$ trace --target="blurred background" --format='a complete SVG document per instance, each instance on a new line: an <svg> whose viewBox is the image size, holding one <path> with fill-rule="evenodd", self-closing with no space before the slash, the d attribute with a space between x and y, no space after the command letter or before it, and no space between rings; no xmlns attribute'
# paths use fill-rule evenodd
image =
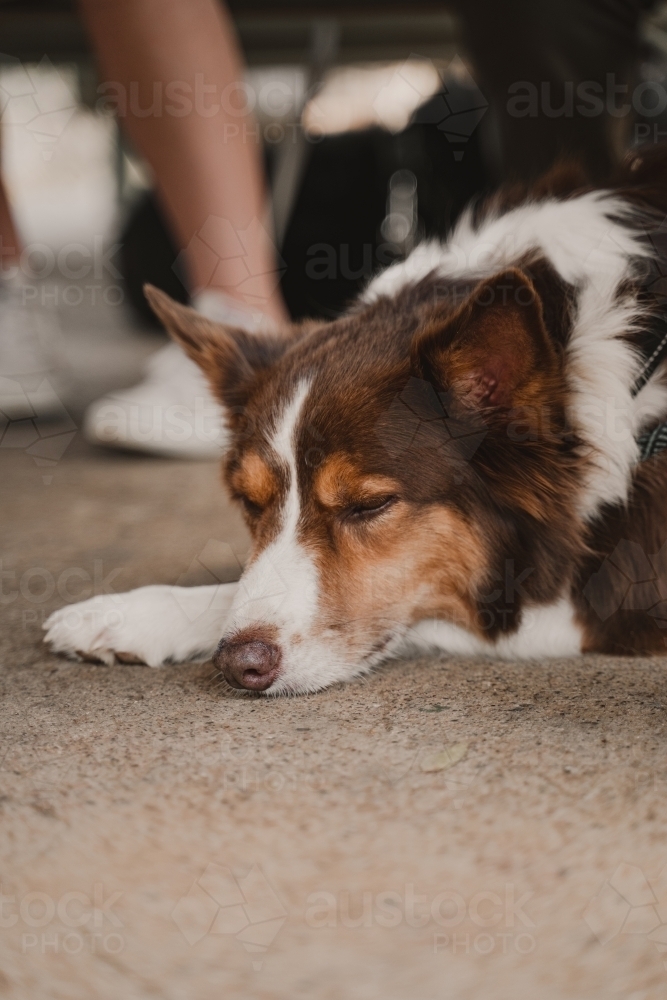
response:
<svg viewBox="0 0 667 1000"><path fill-rule="evenodd" d="M164 364L153 382L143 373L170 348L140 294L145 280L198 305L186 264L188 240L177 237L159 196L157 180L128 137L120 76L100 68L80 11L103 7L135 12L145 0L0 0L0 165L20 248L16 278L0 277L0 804L2 808L0 982L16 1000L61 997L202 997L499 998L664 1000L667 913L664 660L657 658L556 660L547 665L478 660L406 661L355 684L302 698L244 700L193 663L157 671L125 664L109 670L51 655L40 627L54 610L87 598L151 584L216 584L239 578L250 542L244 521L220 487L219 448L178 452L179 439L159 434L163 414L186 412L201 389ZM293 316L336 317L376 271L407 255L418 240L446 236L465 206L506 182L528 184L563 154L576 156L594 182L605 182L630 147L667 139L667 4L625 0L229 0L246 67L226 118L247 124L260 151L272 210L266 222L286 310ZM177 916L191 899L212 903L197 880L221 864L244 874L257 865L290 914L275 949L265 956L230 934L187 937ZM387 899L404 886L411 900L443 901L426 929L412 918L366 926L366 899ZM101 396L135 436L126 449L91 443L81 430ZM148 125L179 102L158 87L151 98L152 68L135 115ZM322 893L341 902L338 924L308 923L308 908ZM95 896L95 925L78 954L79 903ZM149 0L156 7L202 10L202 0ZM43 349L44 367L21 352L29 337ZM98 887L108 936L98 944ZM220 186L235 190L220 162ZM0 263L7 272L7 243L0 241ZM61 905L70 900L69 921L61 925ZM50 900L58 919L41 920Z"/></svg>
<svg viewBox="0 0 667 1000"><path fill-rule="evenodd" d="M630 146L667 136L667 4L617 3L514 4L417 2L326 3L319 0L233 0L230 8L246 62L244 99L256 122L271 198L277 261L283 298L292 317L336 317L376 271L407 254L420 238L445 236L466 203L509 179L530 180L562 151L583 155L594 180L602 179ZM137 382L145 360L164 340L144 301L140 287L149 280L185 303L190 292L183 254L155 197L151 172L123 133L114 89L100 75L75 3L0 2L0 108L2 112L2 173L23 250L21 268L28 280L30 303L58 318L52 349L58 356L59 397L68 415L32 444L43 460L56 460L74 432L61 421L76 423L88 404L106 392ZM572 87L590 78L606 89L606 105L601 112L572 112ZM29 449L34 426L14 420L0 447ZM629 84L633 95L626 114L617 111Z"/></svg>

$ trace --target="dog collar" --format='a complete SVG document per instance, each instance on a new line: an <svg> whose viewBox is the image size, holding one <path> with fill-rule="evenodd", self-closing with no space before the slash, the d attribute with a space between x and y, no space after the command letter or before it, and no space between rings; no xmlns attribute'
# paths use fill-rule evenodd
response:
<svg viewBox="0 0 667 1000"><path fill-rule="evenodd" d="M656 313L651 327L647 332L650 336L652 347L651 353L643 365L632 392L635 397L653 375L667 354L667 308L663 308L660 312Z"/></svg>
<svg viewBox="0 0 667 1000"><path fill-rule="evenodd" d="M660 311L656 312L649 332L652 349L641 370L633 389L633 396L636 396L647 383L667 356L667 308L663 307ZM643 462L667 448L667 422L664 422L638 436L637 441L640 451L639 460Z"/></svg>
<svg viewBox="0 0 667 1000"><path fill-rule="evenodd" d="M656 454L667 448L667 423L663 423L658 425L650 431L644 433L636 439L640 449L640 461L644 461Z"/></svg>

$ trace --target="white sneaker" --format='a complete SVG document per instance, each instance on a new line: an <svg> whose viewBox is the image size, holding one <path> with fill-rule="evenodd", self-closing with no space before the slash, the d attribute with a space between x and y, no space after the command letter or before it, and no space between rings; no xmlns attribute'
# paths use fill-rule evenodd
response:
<svg viewBox="0 0 667 1000"><path fill-rule="evenodd" d="M0 426L6 420L14 421L42 417L60 416L64 412L60 397L62 388L54 371L54 351L59 332L57 317L54 312L26 304L23 287L17 281L1 280L0 285Z"/></svg>
<svg viewBox="0 0 667 1000"><path fill-rule="evenodd" d="M228 439L222 408L213 396L201 371L174 342L155 352L149 360L145 379L133 387L110 394L92 404L84 416L84 433L88 440L95 444L128 449L175 458L218 459L222 456ZM193 304L202 314L215 321L255 330L269 322L265 316L236 303L220 292L207 290L194 296Z"/></svg>

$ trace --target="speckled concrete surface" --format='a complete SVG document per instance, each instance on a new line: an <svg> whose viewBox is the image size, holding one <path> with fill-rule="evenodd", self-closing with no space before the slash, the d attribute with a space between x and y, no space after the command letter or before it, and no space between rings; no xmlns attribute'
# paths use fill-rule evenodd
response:
<svg viewBox="0 0 667 1000"><path fill-rule="evenodd" d="M0 991L18 1000L306 998L364 1000L497 1000L571 998L658 1000L667 997L667 849L667 661L590 659L522 664L445 659L391 664L363 682L292 700L264 700L229 692L204 665L105 668L59 660L41 646L40 620L63 601L105 586L119 590L149 582L204 581L209 573L232 579L247 542L240 521L223 498L215 465L155 462L89 451L75 440L57 466L40 468L20 448L0 453L2 592L0 767L2 912L0 916Z"/></svg>

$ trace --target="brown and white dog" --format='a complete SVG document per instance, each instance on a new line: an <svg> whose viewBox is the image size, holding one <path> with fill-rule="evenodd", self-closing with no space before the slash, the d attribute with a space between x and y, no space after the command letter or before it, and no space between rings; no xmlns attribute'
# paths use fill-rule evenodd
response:
<svg viewBox="0 0 667 1000"><path fill-rule="evenodd" d="M103 595L54 613L45 625L53 649L110 663L130 660L155 665L211 656L232 686L275 694L307 692L350 679L409 649L433 649L462 654L541 658L593 651L621 654L666 652L667 613L667 452L640 463L638 436L667 418L667 384L662 366L636 391L656 340L655 314L660 305L661 226L667 206L667 153L659 146L631 157L614 188L576 191L562 170L528 194L512 192L464 215L445 244L427 243L377 277L349 312L333 322L301 325L278 338L219 327L152 288L148 300L173 337L204 370L227 414L231 438L224 474L233 497L242 505L254 545L240 583L195 588L147 587L122 595Z"/></svg>

